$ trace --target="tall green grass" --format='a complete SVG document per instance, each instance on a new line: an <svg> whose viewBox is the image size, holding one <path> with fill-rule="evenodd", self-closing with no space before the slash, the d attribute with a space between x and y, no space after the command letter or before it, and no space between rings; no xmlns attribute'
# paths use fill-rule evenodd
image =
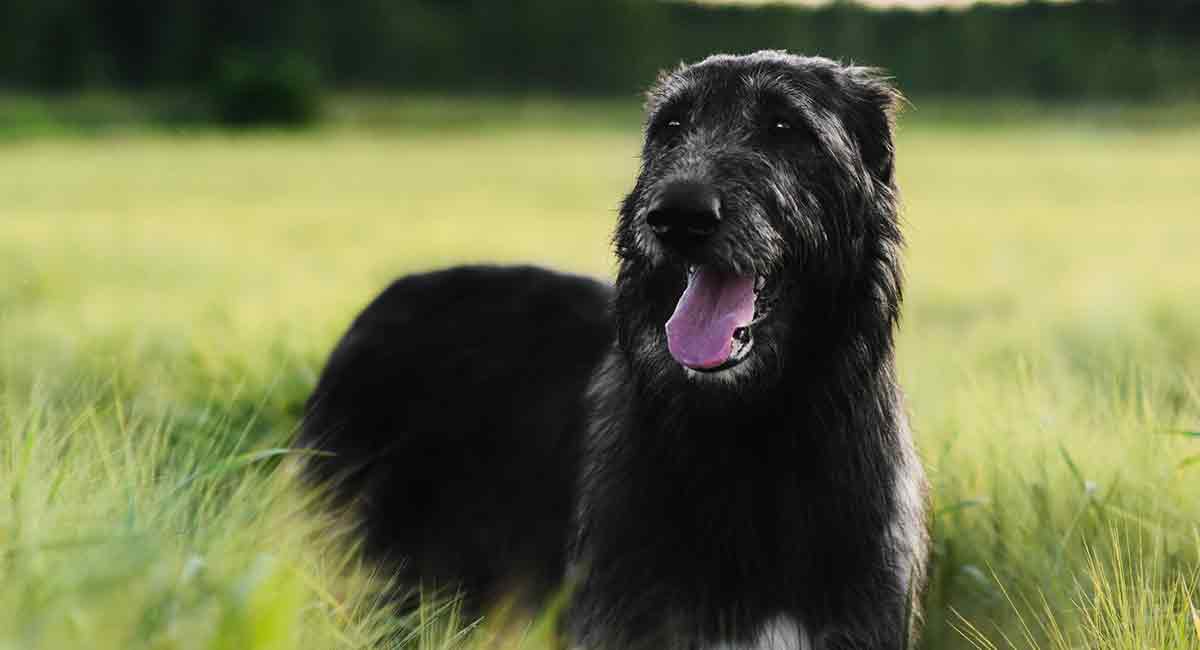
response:
<svg viewBox="0 0 1200 650"><path fill-rule="evenodd" d="M440 606L400 619L376 602L385 579L357 563L345 524L316 514L293 480L287 444L327 350L363 303L397 273L469 260L531 261L608 277L613 269L608 240L617 202L636 172L637 117L590 106L546 105L533 109L458 107L444 128L335 127L307 135L133 134L15 139L0 147L0 648L463 648L473 623ZM1119 120L938 121L920 106L900 123L899 157L908 237L908 294L900 342L900 367L933 490L935 555L926 606L925 648L1198 648L1200 596L1200 265L1194 251L1200 236L1200 134L1190 128L1125 128ZM472 633L526 647L548 647L554 631L546 625ZM434 115L419 105L398 114Z"/></svg>

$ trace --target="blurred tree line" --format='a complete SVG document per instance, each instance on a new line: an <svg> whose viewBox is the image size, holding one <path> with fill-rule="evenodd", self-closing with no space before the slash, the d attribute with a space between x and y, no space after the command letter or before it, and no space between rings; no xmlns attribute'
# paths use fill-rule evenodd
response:
<svg viewBox="0 0 1200 650"><path fill-rule="evenodd" d="M1200 96L1200 2L1193 0L1087 0L1064 4L1037 1L1018 6L979 6L963 11L867 10L843 1L819 9L780 5L756 8L637 0L253 0L4 0L0 5L0 87L64 92L88 88L148 90L205 89L234 105L225 119L237 121L237 102L254 106L282 86L302 95L314 91L319 79L331 87L462 92L558 92L576 94L627 94L644 87L658 69L718 51L736 52L777 47L876 65L887 68L910 95L1016 96L1020 97L1156 99Z"/></svg>

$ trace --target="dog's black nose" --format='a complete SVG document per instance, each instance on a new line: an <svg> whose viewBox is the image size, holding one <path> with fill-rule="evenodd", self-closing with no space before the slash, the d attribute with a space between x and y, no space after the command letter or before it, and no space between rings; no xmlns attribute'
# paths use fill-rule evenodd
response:
<svg viewBox="0 0 1200 650"><path fill-rule="evenodd" d="M646 217L647 223L658 238L665 244L685 247L700 244L715 232L721 219L721 201L715 190L710 185L694 182L675 182L660 191L651 204Z"/></svg>

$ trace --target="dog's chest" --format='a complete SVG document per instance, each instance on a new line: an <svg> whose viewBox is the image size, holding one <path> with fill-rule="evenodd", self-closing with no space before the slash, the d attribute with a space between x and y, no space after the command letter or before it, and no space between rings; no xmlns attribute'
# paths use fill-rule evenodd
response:
<svg viewBox="0 0 1200 650"><path fill-rule="evenodd" d="M820 650L813 643L805 627L789 616L779 616L767 622L753 641L748 643L723 643L704 648L700 650Z"/></svg>

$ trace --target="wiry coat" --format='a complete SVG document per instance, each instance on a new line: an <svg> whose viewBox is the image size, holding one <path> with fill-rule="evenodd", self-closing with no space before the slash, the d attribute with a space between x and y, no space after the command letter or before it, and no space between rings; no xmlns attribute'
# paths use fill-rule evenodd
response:
<svg viewBox="0 0 1200 650"><path fill-rule="evenodd" d="M591 385L595 413L585 448L577 553L582 572L574 628L587 644L605 647L688 648L724 639L750 644L774 621L785 620L818 648L901 648L906 641L925 569L924 483L895 377L893 336L901 301L900 245L891 128L894 92L870 70L773 52L746 57L715 57L665 76L651 93L642 174L623 206L616 241L620 259L616 303L618 342ZM751 269L784 286L766 332L756 330L753 359L710 380L684 370L665 353L662 325L682 287L684 263L654 245L641 222L646 199L656 185L683 174L713 183L735 212L707 253L713 262ZM783 152L773 152L760 131L777 111L792 117L805 132ZM686 127L671 142L655 132L668 117Z"/></svg>
<svg viewBox="0 0 1200 650"><path fill-rule="evenodd" d="M573 591L566 628L574 643L589 649L842 648L900 649L913 637L927 554L924 485L895 375L893 338L901 303L900 239L891 131L895 92L871 70L777 52L715 57L664 75L649 95L647 133L638 183L622 204L615 240L620 266L614 294L589 281L530 269L464 268L400 280L361 315L334 354L310 402L301 443L337 453L313 459L313 477L342 477L339 493L358 503L371 551L397 563L406 581L463 586L484 600L512 587L541 598L566 575ZM663 328L686 285L690 266L699 265L760 279L750 355L733 367L709 373L682 367L668 352ZM647 209L666 187L681 183L701 184L719 196L724 217L705 245L682 251L663 244L647 224Z"/></svg>

